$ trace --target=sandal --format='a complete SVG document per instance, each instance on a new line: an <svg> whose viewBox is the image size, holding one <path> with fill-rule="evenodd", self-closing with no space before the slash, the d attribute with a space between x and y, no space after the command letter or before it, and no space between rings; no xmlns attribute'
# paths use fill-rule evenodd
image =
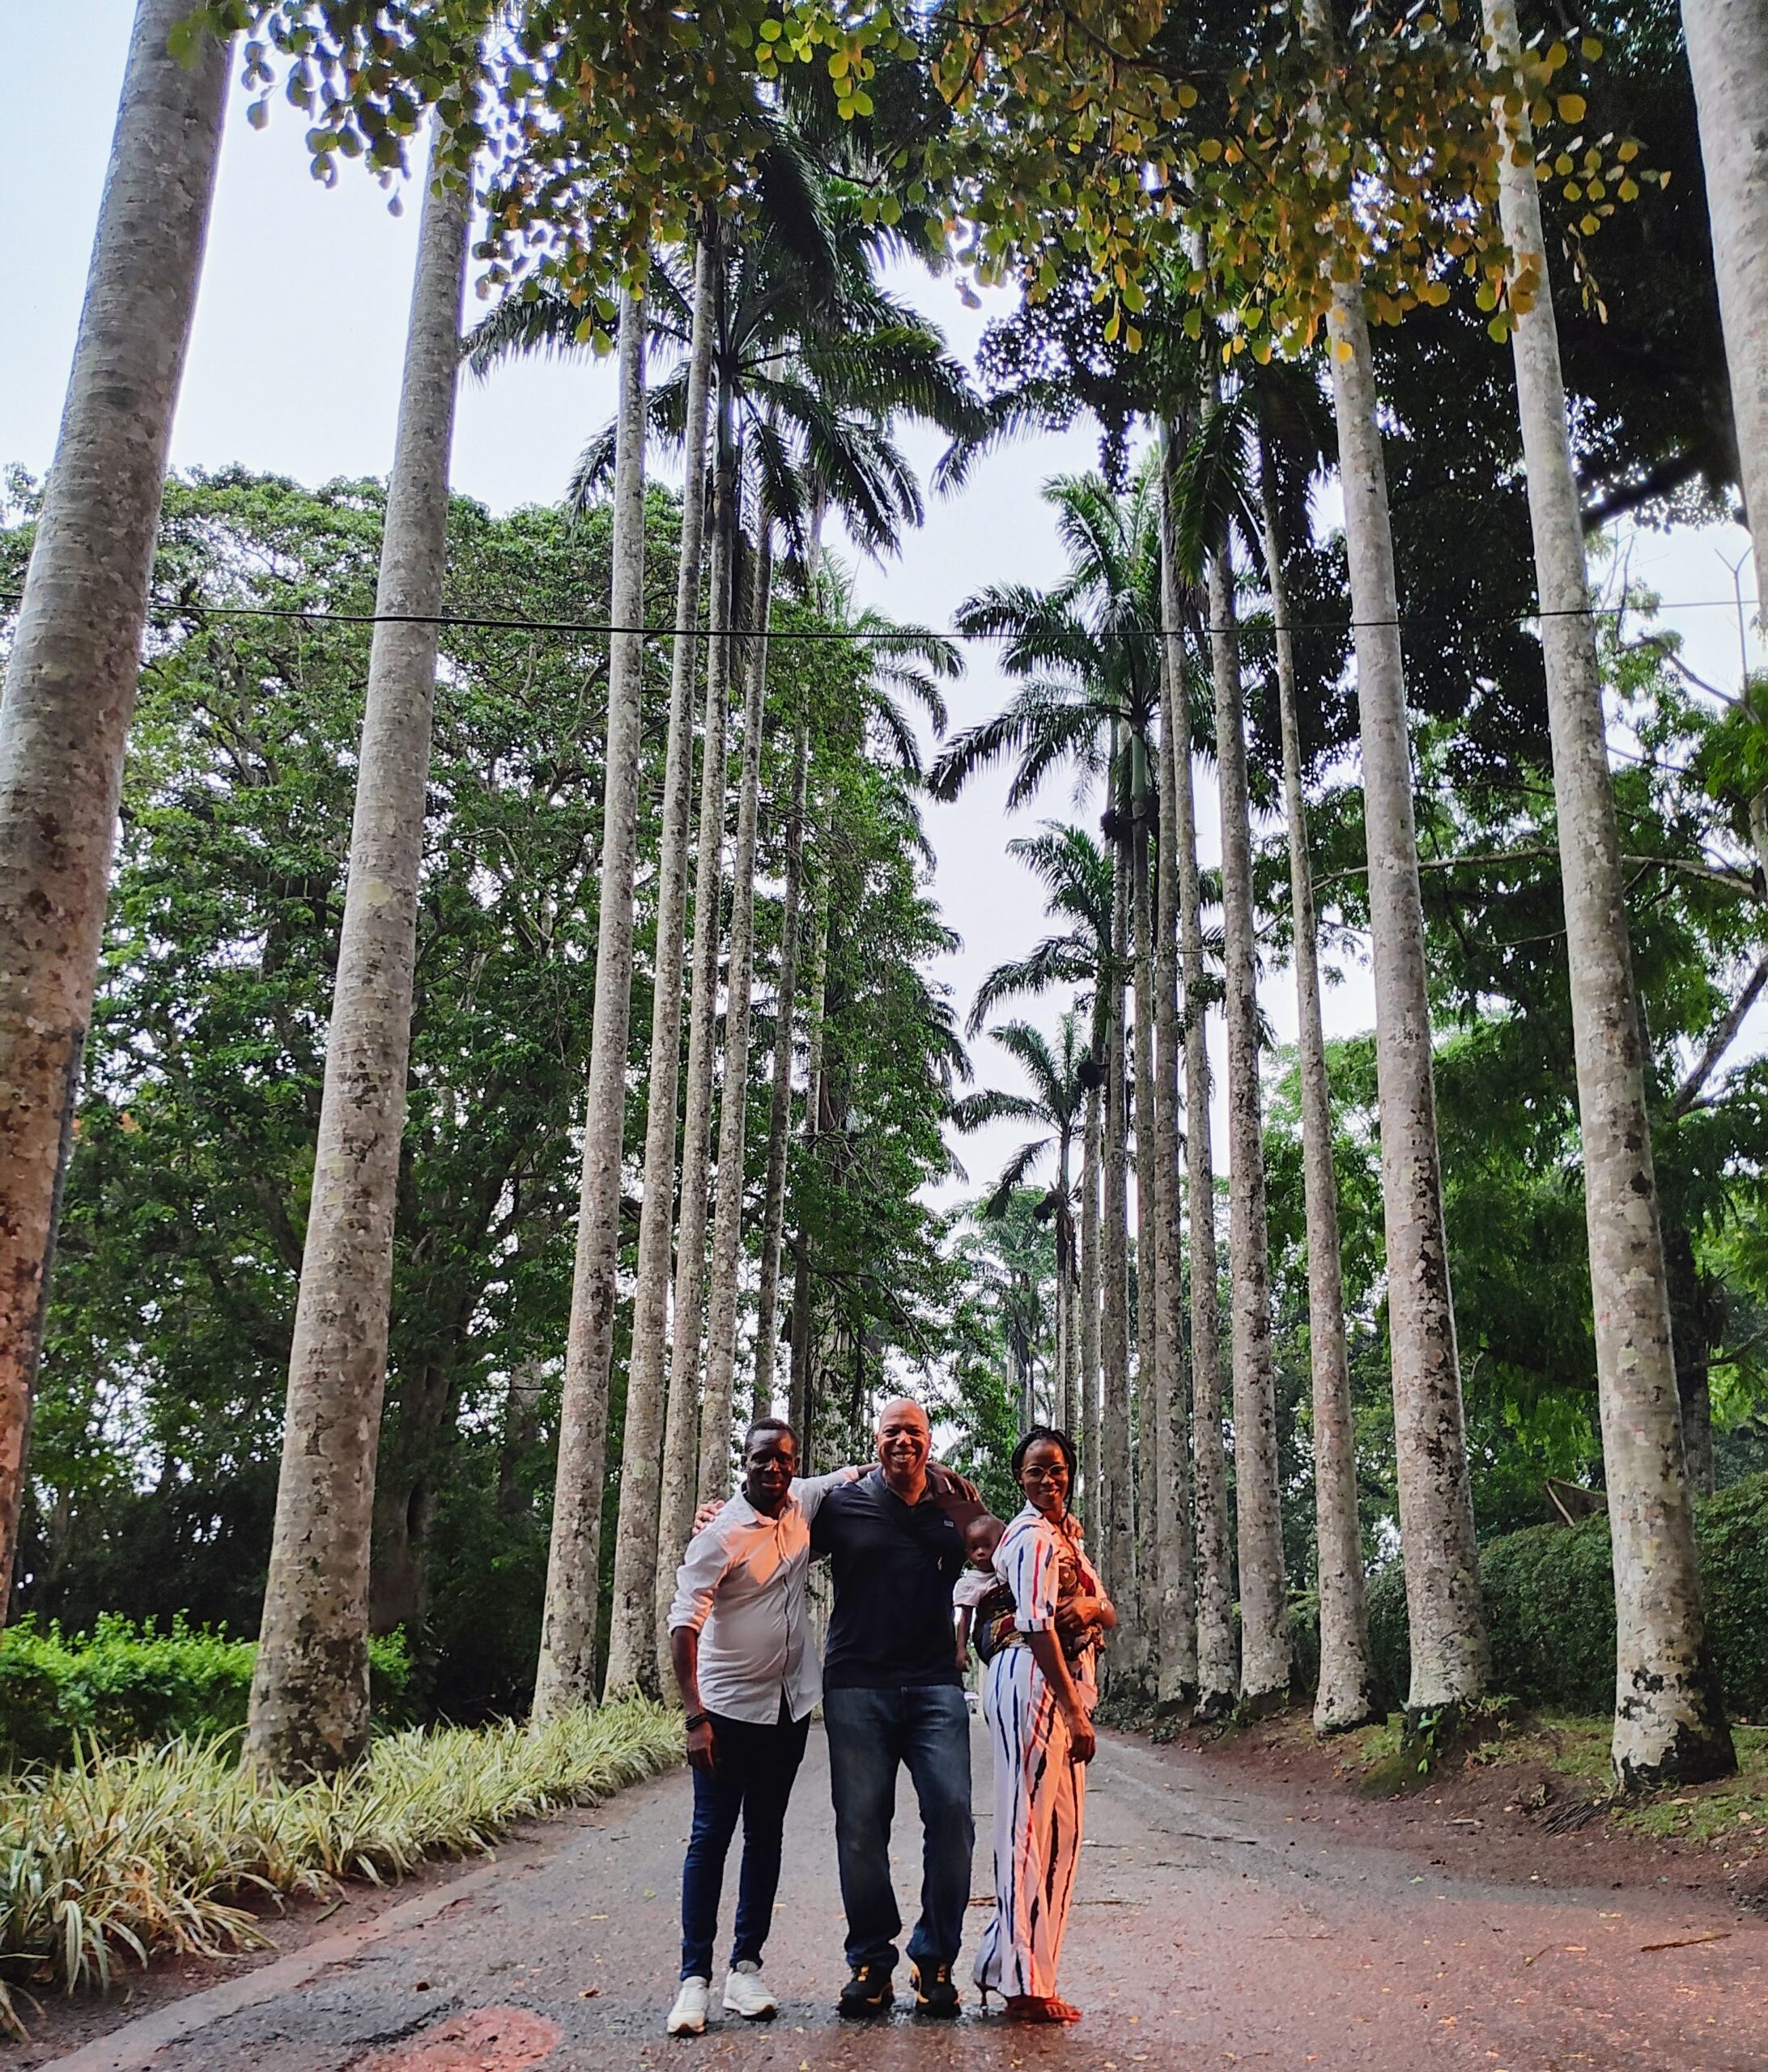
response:
<svg viewBox="0 0 1768 2072"><path fill-rule="evenodd" d="M1054 1994L1045 1996L1008 1996L1005 1999L1005 2015L1008 2020L1032 2025L1067 2025L1081 2020L1082 2010Z"/></svg>

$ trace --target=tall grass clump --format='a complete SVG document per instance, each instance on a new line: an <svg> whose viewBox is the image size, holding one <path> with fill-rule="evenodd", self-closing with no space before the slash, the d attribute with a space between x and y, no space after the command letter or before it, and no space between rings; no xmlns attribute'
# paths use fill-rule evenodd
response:
<svg viewBox="0 0 1768 2072"><path fill-rule="evenodd" d="M0 2021L22 2035L17 1998L109 1984L116 1964L169 1952L211 1956L268 1942L251 1903L328 1892L348 1878L382 1882L406 1876L427 1860L484 1851L518 1822L565 1807L588 1805L678 1759L682 1744L680 1713L637 1700L560 1717L532 1732L522 1725L399 1733L377 1741L361 1764L335 1778L290 1786L261 1781L240 1768L232 1746L212 1739L108 1755L84 1746L69 1765L18 1776L0 1785Z"/></svg>

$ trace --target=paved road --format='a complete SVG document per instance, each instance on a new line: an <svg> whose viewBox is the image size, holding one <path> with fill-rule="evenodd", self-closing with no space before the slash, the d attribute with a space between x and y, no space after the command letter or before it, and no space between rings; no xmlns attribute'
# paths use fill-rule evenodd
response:
<svg viewBox="0 0 1768 2072"><path fill-rule="evenodd" d="M777 2022L750 2027L726 2017L701 2040L674 2041L659 2032L675 1968L677 1881L691 1795L682 1773L635 1788L516 1862L488 1866L385 1917L372 1938L310 1951L159 2011L60 2061L68 2072L635 2072L700 2064L722 2072L1007 2072L1020 2066L1120 2072L1247 2065L1269 2072L1418 2071L1589 2072L1761 2072L1768 2063L1768 1926L1680 1893L1536 1892L1473 1883L1405 1854L1359 1847L1340 1828L1294 1819L1189 1757L1106 1736L1093 1776L1088 1838L1063 1985L1087 2012L1073 2032L1026 2032L974 2010L946 2028L898 2017L880 2029L838 2023L831 2004L844 1973L824 1750L818 1730L797 1794L768 1975L784 2001ZM905 1782L897 1849L899 1892L912 1894L919 1832ZM978 1734L977 1922L987 1900L986 1747Z"/></svg>

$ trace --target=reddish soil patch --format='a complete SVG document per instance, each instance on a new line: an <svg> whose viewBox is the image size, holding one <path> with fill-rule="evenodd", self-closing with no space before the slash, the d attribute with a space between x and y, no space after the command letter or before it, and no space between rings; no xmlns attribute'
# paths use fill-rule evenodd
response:
<svg viewBox="0 0 1768 2072"><path fill-rule="evenodd" d="M514 2006L482 2007L447 2021L426 2036L355 2061L350 2072L521 2072L550 2056L563 2036L557 2023Z"/></svg>

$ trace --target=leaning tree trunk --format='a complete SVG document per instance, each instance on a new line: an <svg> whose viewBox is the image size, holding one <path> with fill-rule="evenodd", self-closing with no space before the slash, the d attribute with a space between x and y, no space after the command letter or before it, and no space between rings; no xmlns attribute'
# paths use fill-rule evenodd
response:
<svg viewBox="0 0 1768 2072"><path fill-rule="evenodd" d="M398 1170L406 1106L419 896L446 539L460 320L471 207L464 182L440 186L434 146L420 231L393 463L388 492L342 923L290 1369L277 1505L244 1748L249 1760L282 1777L326 1773L355 1761L369 1734L368 1618L374 1476L385 1378Z"/></svg>
<svg viewBox="0 0 1768 2072"><path fill-rule="evenodd" d="M1181 624L1182 601L1172 549L1175 452L1170 435L1164 442L1162 571L1165 669L1162 687L1164 722L1173 735L1172 769L1184 1000L1184 1089L1191 1285L1192 1415L1196 1538L1198 1713L1207 1719L1232 1710L1238 1684L1221 1388L1218 1273L1206 1034L1209 987L1205 966L1189 720Z"/></svg>
<svg viewBox="0 0 1768 2072"><path fill-rule="evenodd" d="M705 508L705 450L708 420L716 257L712 240L703 237L698 248L684 431L684 471L675 625L662 805L644 1179L615 1546L606 1692L609 1697L660 1693L654 1634L662 1453L666 1396L667 1308L674 1213L684 932L693 758L693 694Z"/></svg>
<svg viewBox="0 0 1768 2072"><path fill-rule="evenodd" d="M1220 802L1226 977L1224 1011L1229 1119L1230 1307L1236 1504L1242 1628L1241 1696L1254 1707L1269 1705L1286 1693L1292 1671L1282 1545L1260 1073L1256 932L1243 702L1230 547L1224 540L1208 558L1206 576Z"/></svg>
<svg viewBox="0 0 1768 2072"><path fill-rule="evenodd" d="M1745 509L1753 536L1758 598L1768 601L1768 12L1757 0L1682 0L1681 18L1696 96L1715 269Z"/></svg>
<svg viewBox="0 0 1768 2072"><path fill-rule="evenodd" d="M205 34L185 64L168 53L168 36L190 11L187 0L139 0L62 424L28 571L0 710L0 1626L8 1607L55 1236L100 955L127 733L134 707L168 446L204 253L226 99L229 47Z"/></svg>
<svg viewBox="0 0 1768 2072"><path fill-rule="evenodd" d="M1114 876L1111 932L1107 972L1103 1218L1100 1249L1102 1287L1101 1484L1103 1519L1103 1577L1109 1596L1118 1604L1133 1603L1134 1582L1128 1393L1127 1151L1128 1102L1125 1081L1124 970L1128 960L1129 885L1123 841L1113 839ZM1128 1633L1116 1649L1116 1665L1127 1667L1132 1655Z"/></svg>
<svg viewBox="0 0 1768 2072"><path fill-rule="evenodd" d="M633 908L642 739L644 380L644 312L639 299L625 294L621 301L609 692L597 964L576 1258L567 1338L552 1529L533 1716L540 1723L594 1700L601 1514L614 1322L633 953Z"/></svg>
<svg viewBox="0 0 1768 2072"><path fill-rule="evenodd" d="M711 540L704 730L691 957L691 993L663 1467L655 1583L655 1640L661 1688L674 1690L666 1617L675 1593L677 1569L691 1534L695 1510L700 1418L701 1352L728 753L728 697L733 639L734 548L739 478L729 396L719 393Z"/></svg>
<svg viewBox="0 0 1768 2072"><path fill-rule="evenodd" d="M1268 454L1260 448L1263 542L1274 626L1296 979L1307 1261L1320 1658L1313 1717L1316 1731L1326 1734L1360 1726L1375 1716L1345 1319L1338 1207L1319 966L1317 929L1302 775L1295 663L1275 490Z"/></svg>
<svg viewBox="0 0 1768 2072"><path fill-rule="evenodd" d="M1135 1030L1134 1087L1137 1192L1137 1336L1135 1526L1133 1540L1136 1581L1134 1655L1138 1679L1148 1687L1158 1639L1158 1403L1155 1312L1158 1300L1156 1189L1153 1172L1154 1135L1154 945L1148 817L1152 788L1145 744L1133 735L1128 745L1134 773L1132 824L1132 912Z"/></svg>
<svg viewBox="0 0 1768 2072"><path fill-rule="evenodd" d="M1495 114L1507 146L1501 156L1500 207L1512 261L1513 338L1545 662L1585 1186L1600 1412L1617 1611L1617 1696L1612 1756L1622 1785L1702 1780L1734 1770L1735 1756L1705 1633L1646 1097L1646 1086L1595 635L1526 97L1509 113L1500 93ZM1521 57L1513 0L1485 0L1485 17L1498 63L1513 69ZM1758 278L1768 275L1768 248L1757 251ZM1768 181L1768 159L1757 146L1758 177ZM1759 385L1768 368L1754 340ZM1768 101L1753 105L1758 126L1768 116Z"/></svg>
<svg viewBox="0 0 1768 2072"><path fill-rule="evenodd" d="M1399 1508L1411 1650L1410 1717L1480 1696L1488 1684L1491 1659L1479 1576L1441 1182L1424 930L1390 515L1368 325L1359 282L1336 283L1328 321L1357 666L1375 1003L1378 1093ZM1328 59L1332 30L1328 0L1305 0L1306 29Z"/></svg>
<svg viewBox="0 0 1768 2072"><path fill-rule="evenodd" d="M749 1046L753 968L754 873L767 663L767 628L771 578L771 526L764 511L758 520L729 940L723 1084L718 1148L717 1182L708 1308L706 1383L702 1411L698 1488L699 1503L725 1499L730 1491L733 1409L749 1076Z"/></svg>
<svg viewBox="0 0 1768 2072"><path fill-rule="evenodd" d="M1190 1703L1197 1691L1197 1651L1189 1467L1189 1422L1183 1361L1183 1296L1179 1216L1179 1033L1177 934L1179 919L1178 826L1170 679L1162 644L1156 946L1154 1132L1150 1165L1154 1195L1154 1344L1158 1471L1154 1523L1158 1586L1158 1700L1165 1707Z"/></svg>
<svg viewBox="0 0 1768 2072"><path fill-rule="evenodd" d="M772 1411L777 1350L779 1295L783 1250L803 878L803 859L809 792L810 731L808 714L800 715L794 734L792 794L786 835L785 880L761 1240L753 1405L757 1417Z"/></svg>
<svg viewBox="0 0 1768 2072"><path fill-rule="evenodd" d="M1077 1378L1080 1420L1083 1427L1082 1467L1086 1504L1095 1529L1095 1541L1102 1553L1105 1526L1100 1382L1101 1364L1101 1198L1104 1155L1103 1056L1094 1059L1085 1097L1078 1295L1080 1350ZM1097 981L1102 990L1108 982L1103 970Z"/></svg>

